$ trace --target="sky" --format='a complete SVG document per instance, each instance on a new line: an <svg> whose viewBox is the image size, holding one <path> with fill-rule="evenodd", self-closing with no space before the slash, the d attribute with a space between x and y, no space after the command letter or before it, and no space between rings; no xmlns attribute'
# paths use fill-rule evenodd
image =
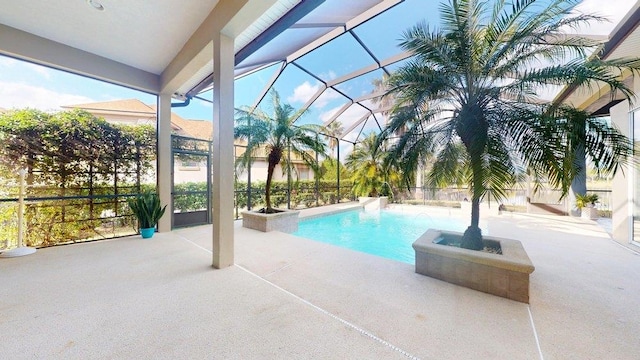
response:
<svg viewBox="0 0 640 360"><path fill-rule="evenodd" d="M0 56L0 107L5 109L29 107L44 110L59 110L60 106L123 99L137 98L148 104L155 104L156 96L6 57ZM402 31L421 20L436 23L438 14L433 5L425 7L426 0L407 0L402 4L355 29L355 33L367 44L376 57L382 60L398 52L397 43ZM374 63L373 59L359 46L354 38L346 34L298 60L301 66L312 70L326 81ZM299 109L321 86L320 82L294 66L288 66L275 84L282 100ZM596 13L608 18L612 21L592 24L588 28L578 30L582 33L607 35L634 4L636 0L584 0L577 9L587 13ZM274 66L237 80L235 84L236 106L252 105L278 66ZM326 91L314 104L300 123L318 123L325 122L348 101L335 91ZM339 85L339 90L354 98L372 91L371 80L380 77L382 73L378 70L363 77ZM188 107L172 109L184 118L212 121L212 104L194 98ZM367 111L353 105L340 118L345 125L362 117ZM362 130L364 134L377 129L378 125L372 120L367 122ZM353 141L359 132L359 127L347 139ZM211 92L200 95L211 100Z"/></svg>

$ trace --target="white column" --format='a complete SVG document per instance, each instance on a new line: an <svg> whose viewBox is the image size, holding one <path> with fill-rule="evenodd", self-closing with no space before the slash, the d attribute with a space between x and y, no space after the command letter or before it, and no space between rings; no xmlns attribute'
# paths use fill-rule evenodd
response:
<svg viewBox="0 0 640 360"><path fill-rule="evenodd" d="M630 228L632 219L630 217L630 197L629 178L631 169L625 165L624 171L619 171L614 177L612 183L611 208L612 208L612 235L613 239L621 243L628 243L630 240ZM629 101L624 101L610 108L610 113L612 124L616 126L624 135L631 136L631 131L629 121Z"/></svg>
<svg viewBox="0 0 640 360"><path fill-rule="evenodd" d="M173 211L171 202L172 170L171 137L171 94L160 94L157 99L157 189L162 204L167 206L165 213L158 223L158 232L164 232L171 231L171 215Z"/></svg>
<svg viewBox="0 0 640 360"><path fill-rule="evenodd" d="M213 61L214 65L213 94L213 201L213 267L219 269L234 265L234 244L233 199L234 189L233 185L234 157L233 138L234 118L234 46L233 39L216 32L213 36Z"/></svg>

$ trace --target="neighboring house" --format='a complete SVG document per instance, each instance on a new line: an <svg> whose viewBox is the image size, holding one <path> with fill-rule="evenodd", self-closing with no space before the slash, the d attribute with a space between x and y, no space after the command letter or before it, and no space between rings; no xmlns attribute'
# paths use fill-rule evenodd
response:
<svg viewBox="0 0 640 360"><path fill-rule="evenodd" d="M82 109L113 124L140 125L149 125L156 126L156 105L148 105L137 99L120 100L60 106L65 109ZM213 129L212 122L204 120L197 120L185 119L172 112L171 117L171 126L173 134L206 140L212 140ZM180 183L194 181L205 181L207 173L205 163L177 162L174 166L174 183ZM251 168L251 181L265 181L267 176L267 164L265 152L260 150ZM308 166L299 159L293 158L292 162L296 169L292 177L302 180L313 179L313 173ZM244 152L243 142L236 140L235 144L236 158ZM274 180L286 180L286 176L280 167L274 172ZM237 176L239 181L247 181L248 175L245 171Z"/></svg>

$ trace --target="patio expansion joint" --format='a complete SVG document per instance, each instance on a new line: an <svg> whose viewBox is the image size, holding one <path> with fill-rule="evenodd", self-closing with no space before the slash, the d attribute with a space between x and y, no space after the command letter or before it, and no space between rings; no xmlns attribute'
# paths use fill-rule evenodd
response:
<svg viewBox="0 0 640 360"><path fill-rule="evenodd" d="M261 277L266 278L267 278L288 268L301 262L299 261L291 261L286 264L271 271L261 276ZM300 257L300 259L304 259L308 257L312 254L316 252L312 251L307 253Z"/></svg>
<svg viewBox="0 0 640 360"><path fill-rule="evenodd" d="M233 265L252 276L268 284L278 290L288 295L318 311L323 314L328 316L335 320L365 336L413 360L421 360L419 358L362 328L338 316L283 288L259 275L254 273L238 264ZM212 251L184 237L179 236L185 241L195 246L200 249L212 254ZM269 275L292 265L290 264L267 275Z"/></svg>
<svg viewBox="0 0 640 360"><path fill-rule="evenodd" d="M540 357L540 360L544 360L544 359L537 332L534 322L532 313L530 305L527 305L527 308L531 325L535 340L537 349Z"/></svg>
<svg viewBox="0 0 640 360"><path fill-rule="evenodd" d="M235 266L262 281L279 290L301 302L326 315L338 321L344 325L375 341L396 351L410 359L418 360L421 359L400 348L364 329L322 308L299 296L294 294L241 266L242 265L235 264Z"/></svg>
<svg viewBox="0 0 640 360"><path fill-rule="evenodd" d="M266 278L277 273L290 267L296 263L293 262L291 262L287 264L272 271L264 275L264 278Z"/></svg>

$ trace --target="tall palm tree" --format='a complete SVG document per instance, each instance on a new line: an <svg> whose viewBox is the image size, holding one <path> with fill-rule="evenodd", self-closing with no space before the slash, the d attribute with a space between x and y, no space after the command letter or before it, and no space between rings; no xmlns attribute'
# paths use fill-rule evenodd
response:
<svg viewBox="0 0 640 360"><path fill-rule="evenodd" d="M388 153L384 151L382 147L378 146L376 133L372 133L360 142L356 144L354 149L347 157L345 165L352 174L351 178L353 182L353 193L357 196L376 196L380 195L384 188L390 189L392 183L399 183L399 176L398 172L394 171L388 157Z"/></svg>
<svg viewBox="0 0 640 360"><path fill-rule="evenodd" d="M401 47L416 54L411 61L397 70L388 81L389 90L396 100L391 121L382 134L382 139L390 137L400 129L408 129L394 144L394 157L402 162L405 174L415 170L421 153L436 153L430 178L436 184L451 174L451 164L459 164L456 146L461 143L465 150L471 172L467 179L472 196L471 223L463 235L462 247L474 249L482 249L482 237L479 225L479 202L489 191L499 199L506 197L505 190L515 182L518 175L528 170L537 175L546 174L553 185L568 189L573 171L563 166L567 121L555 116L558 108L543 105L536 95L542 86L571 84L593 86L598 81L630 98L633 93L617 77L620 69L633 69L636 74L640 64L638 59L605 61L595 57L587 57L587 50L600 44L594 41L565 34L564 30L604 19L597 16L573 12L579 0L526 0L511 2L503 1L450 0L440 6L441 28L431 29L423 22L403 33ZM615 142L621 140L623 144L610 149L610 156L599 159L605 167L613 169L630 151L614 128L602 126L603 133ZM607 143L601 137L583 145L594 148Z"/></svg>
<svg viewBox="0 0 640 360"><path fill-rule="evenodd" d="M342 123L336 120L333 121L323 127L323 131L329 136L328 145L331 152L332 157L334 157L334 151L339 145L339 140L344 130Z"/></svg>
<svg viewBox="0 0 640 360"><path fill-rule="evenodd" d="M300 158L317 174L318 166L315 160L315 153L325 154L325 144L317 139L314 132L320 129L316 126L310 125L294 126L294 121L304 114L301 110L296 111L291 105L281 103L279 95L275 89L270 92L271 100L272 114L268 114L258 109L253 111L249 108L236 109L236 115L234 133L235 139L241 139L247 142L246 150L240 158L240 162L245 166L251 163L260 149L266 150L268 164L265 191L266 207L260 212L271 213L279 212L271 206L271 183L276 166L280 164L287 174L291 174L292 168L287 156L283 156L288 149L295 155Z"/></svg>

